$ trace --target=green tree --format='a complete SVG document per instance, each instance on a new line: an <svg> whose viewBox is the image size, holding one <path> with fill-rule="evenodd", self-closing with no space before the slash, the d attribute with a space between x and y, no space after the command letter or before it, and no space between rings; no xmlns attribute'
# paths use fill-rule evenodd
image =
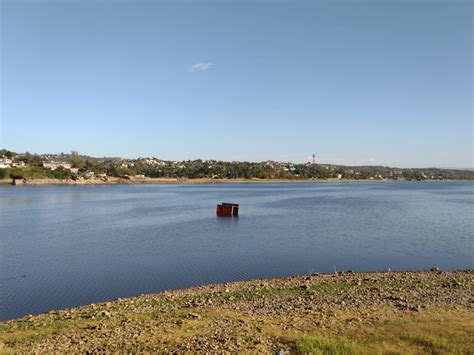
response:
<svg viewBox="0 0 474 355"><path fill-rule="evenodd" d="M62 167L60 167L51 172L54 174L54 178L59 179L67 179L71 178L72 174L71 174L70 170L66 169Z"/></svg>
<svg viewBox="0 0 474 355"><path fill-rule="evenodd" d="M27 152L25 154L21 156L18 160L23 161L24 163L33 167L41 167L43 163L41 157L35 154L34 155Z"/></svg>
<svg viewBox="0 0 474 355"><path fill-rule="evenodd" d="M76 168L81 169L86 165L86 160L79 155L77 151L72 151L71 158L69 159L69 163L70 163L72 168Z"/></svg>
<svg viewBox="0 0 474 355"><path fill-rule="evenodd" d="M11 169L10 174L9 174L11 178L16 179L23 179L24 177L24 171L20 169Z"/></svg>

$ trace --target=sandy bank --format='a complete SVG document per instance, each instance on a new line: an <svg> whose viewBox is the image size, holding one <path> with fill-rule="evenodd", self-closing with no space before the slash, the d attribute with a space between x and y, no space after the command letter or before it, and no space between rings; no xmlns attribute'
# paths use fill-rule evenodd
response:
<svg viewBox="0 0 474 355"><path fill-rule="evenodd" d="M51 179L47 178L43 179L25 179L17 181L18 185L28 185L32 186L45 185L74 185L81 186L85 185L130 184L191 184L236 183L306 183L343 182L355 182L382 181L380 180L372 180L362 179L358 180L352 179L300 179L296 180L286 179L223 179L201 178L192 179L182 178L144 178L140 179L132 178L128 179L113 177L109 177L106 179L101 179L97 178L85 180L69 180ZM0 185L12 185L12 179L0 179Z"/></svg>

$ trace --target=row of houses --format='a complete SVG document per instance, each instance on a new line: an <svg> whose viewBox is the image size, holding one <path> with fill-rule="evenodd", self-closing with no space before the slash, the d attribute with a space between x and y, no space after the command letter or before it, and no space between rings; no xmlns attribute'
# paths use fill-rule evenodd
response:
<svg viewBox="0 0 474 355"><path fill-rule="evenodd" d="M73 174L78 174L80 169L76 168L71 168L71 164L62 162L44 162L42 167L49 169L53 171L59 168L67 169L68 170ZM94 172L90 171L87 171L82 174L81 175L85 178L92 178L96 177ZM97 175L98 178L107 178L107 174L103 173Z"/></svg>
<svg viewBox="0 0 474 355"><path fill-rule="evenodd" d="M13 157L12 159L5 157L1 158L0 159L0 168L22 167L24 167L27 165L22 161L16 161Z"/></svg>
<svg viewBox="0 0 474 355"><path fill-rule="evenodd" d="M71 173L76 174L80 171L79 170L78 168L73 168L72 169L71 164L67 163L57 162L44 162L43 165L43 167L49 169L53 171L59 168L61 168L66 169L71 171Z"/></svg>
<svg viewBox="0 0 474 355"><path fill-rule="evenodd" d="M53 171L59 168L68 169L71 173L76 175L80 173L78 168L73 168L70 163L58 162L51 161L49 162L43 162L43 168L49 169ZM26 165L23 161L16 162L12 159L4 158L0 158L0 168L21 167L25 167ZM80 175L85 178L92 178L97 177L102 179L107 178L107 173L96 174L91 171L87 171Z"/></svg>

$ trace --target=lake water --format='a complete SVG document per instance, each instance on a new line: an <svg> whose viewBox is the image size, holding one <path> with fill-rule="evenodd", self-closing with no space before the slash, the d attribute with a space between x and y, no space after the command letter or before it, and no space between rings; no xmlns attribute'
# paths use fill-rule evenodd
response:
<svg viewBox="0 0 474 355"><path fill-rule="evenodd" d="M373 182L369 183L297 183L180 185L147 185L0 187L0 319L4 320L45 311L163 290L226 281L284 276L314 272L388 270L416 270L437 267L448 269L473 268L474 186L473 182ZM216 218L215 205L223 201L241 203L240 218Z"/></svg>

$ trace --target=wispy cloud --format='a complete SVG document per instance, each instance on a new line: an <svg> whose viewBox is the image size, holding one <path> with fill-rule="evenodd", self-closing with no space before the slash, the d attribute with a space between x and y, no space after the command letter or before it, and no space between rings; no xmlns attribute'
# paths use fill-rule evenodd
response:
<svg viewBox="0 0 474 355"><path fill-rule="evenodd" d="M196 63L192 65L190 70L191 72L198 71L206 71L212 68L212 63L210 62L207 63Z"/></svg>

